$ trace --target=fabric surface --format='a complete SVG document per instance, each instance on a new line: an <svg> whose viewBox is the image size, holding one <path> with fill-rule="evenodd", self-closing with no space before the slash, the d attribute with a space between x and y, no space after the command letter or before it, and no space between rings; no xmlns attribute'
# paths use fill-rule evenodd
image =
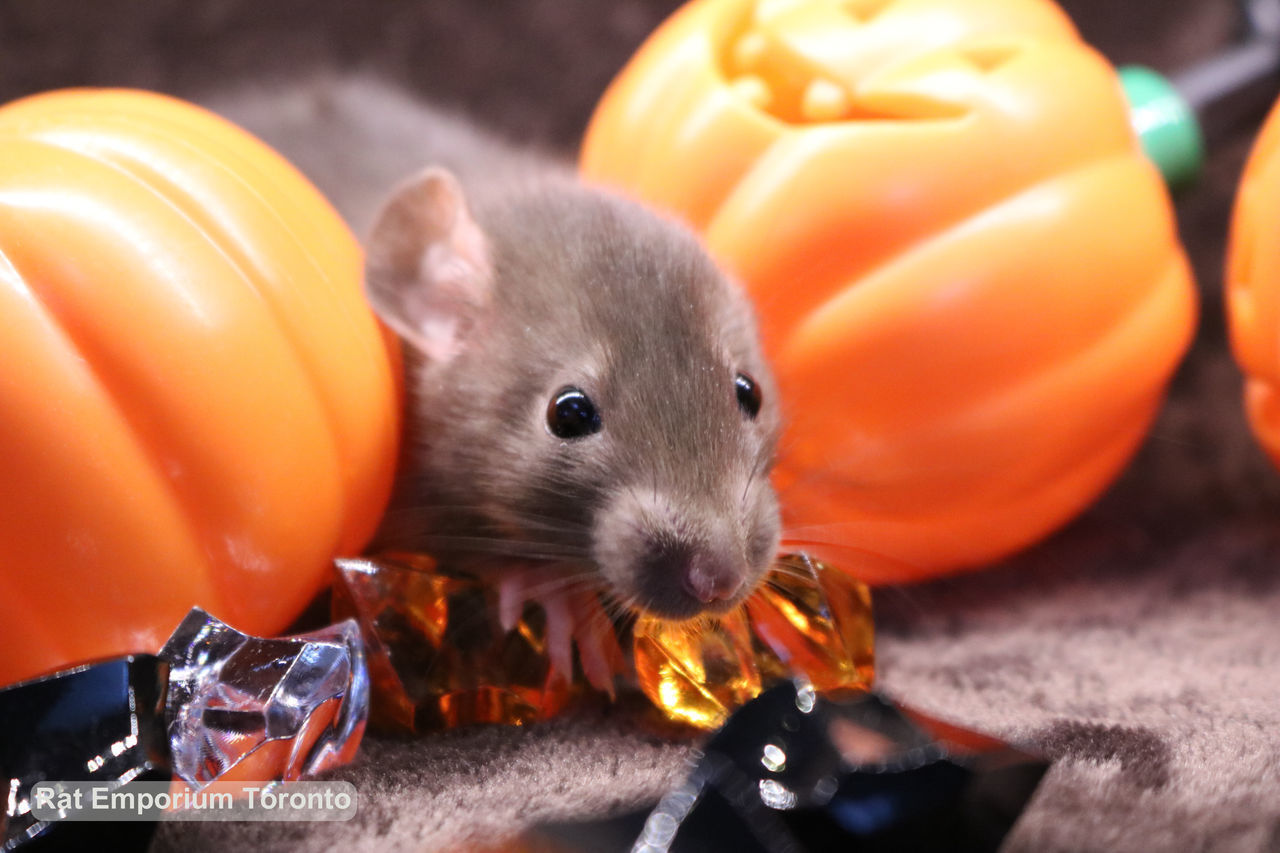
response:
<svg viewBox="0 0 1280 853"><path fill-rule="evenodd" d="M1012 851L1279 851L1280 841L1280 477L1250 439L1239 407L1240 382L1222 332L1221 265L1231 198L1259 116L1257 98L1239 99L1210 115L1212 154L1204 181L1178 203L1183 235L1197 271L1203 302L1202 328L1150 438L1120 481L1082 517L1044 544L990 571L877 594L880 686L908 705L1039 748L1058 760L1006 845ZM7 98L64 85L139 85L213 102L223 88L301 71L377 73L413 93L470 114L499 131L570 153L604 84L648 31L677 4L668 0L518 0L362 3L230 0L72 3L61 0L11 0L0 6L0 95ZM682 775L688 744L666 740L625 709L589 712L527 729L475 729L410 740L369 737L357 763L334 774L358 785L363 807L353 822L328 824L169 824L160 828L153 850L444 850L499 839L539 820L600 816L654 798ZM1232 38L1238 16L1231 0L1076 0L1064 4L1089 40L1116 62L1139 61L1170 71L1211 53Z"/></svg>

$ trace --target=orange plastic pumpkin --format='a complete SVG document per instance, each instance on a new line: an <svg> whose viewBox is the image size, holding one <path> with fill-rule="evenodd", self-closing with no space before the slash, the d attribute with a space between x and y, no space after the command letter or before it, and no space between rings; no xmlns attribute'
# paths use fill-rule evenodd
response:
<svg viewBox="0 0 1280 853"><path fill-rule="evenodd" d="M192 605L199 605L244 631L269 635L287 626L327 580L332 556L357 552L371 535L390 491L398 433L398 351L363 303L359 245L324 199L299 173L259 141L209 113L174 99L130 91L64 91L25 99L0 108L0 603L0 684L78 661L122 652L156 650Z"/></svg>
<svg viewBox="0 0 1280 853"><path fill-rule="evenodd" d="M1245 405L1250 425L1261 444L1276 464L1280 466L1280 103L1276 104L1257 140L1243 174L1233 216L1226 277L1227 314L1233 351L1246 376Z"/></svg>
<svg viewBox="0 0 1280 853"><path fill-rule="evenodd" d="M712 252L740 276L757 302L789 422L776 479L784 502L788 538L880 582L910 580L988 563L1038 539L1077 513L1110 482L1144 436L1194 327L1194 289L1161 177L1139 151L1116 76L1054 5L1040 0L699 0L685 6L652 36L608 90L590 125L580 161L585 174L681 215L704 234ZM896 558L858 567L823 543Z"/></svg>

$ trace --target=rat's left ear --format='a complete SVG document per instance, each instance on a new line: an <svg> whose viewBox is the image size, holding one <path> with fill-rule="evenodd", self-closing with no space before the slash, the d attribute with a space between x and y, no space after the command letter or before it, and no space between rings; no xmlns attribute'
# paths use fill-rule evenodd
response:
<svg viewBox="0 0 1280 853"><path fill-rule="evenodd" d="M460 351L463 337L489 299L491 272L486 240L468 210L461 186L453 175L443 168L431 167L400 185L377 217L367 247L365 287L370 302L383 321L435 363L445 363Z"/></svg>

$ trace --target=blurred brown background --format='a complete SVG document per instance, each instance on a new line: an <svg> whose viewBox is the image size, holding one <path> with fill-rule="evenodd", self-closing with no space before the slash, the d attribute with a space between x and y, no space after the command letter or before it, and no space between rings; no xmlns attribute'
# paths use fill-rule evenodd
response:
<svg viewBox="0 0 1280 853"><path fill-rule="evenodd" d="M374 69L443 103L463 106L503 129L567 147L574 145L598 94L642 38L679 5L678 0L384 0L269 0L94 0L6 0L0 7L0 95L7 99L36 90L69 85L130 85L188 95L210 84L319 67ZM1191 62L1230 39L1239 21L1232 0L1069 0L1062 4L1088 41L1117 63L1137 62L1168 70Z"/></svg>

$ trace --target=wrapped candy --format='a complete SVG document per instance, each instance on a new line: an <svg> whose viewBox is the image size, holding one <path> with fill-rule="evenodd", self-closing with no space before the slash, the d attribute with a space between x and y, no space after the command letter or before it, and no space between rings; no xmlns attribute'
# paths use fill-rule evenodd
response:
<svg viewBox="0 0 1280 853"><path fill-rule="evenodd" d="M351 761L361 740L368 713L368 680L360 631L351 621L301 635L275 639L252 638L194 607L170 637L159 655L132 655L75 667L0 690L0 779L10 793L0 820L0 850L45 844L142 849L155 826L150 822L67 822L68 810L39 820L33 810L33 790L40 783L94 782L123 787L143 782L183 783L199 791L214 782L293 781Z"/></svg>
<svg viewBox="0 0 1280 853"><path fill-rule="evenodd" d="M334 619L353 618L361 625L369 651L373 723L383 728L418 731L478 722L520 724L550 716L588 689L580 672L570 685L553 676L547 648L545 613L535 604L527 604L514 630L504 632L499 623L496 591L488 583L465 574L439 569L428 556L390 553L373 559L338 560L333 602ZM724 616L681 625L643 616L628 630L618 629L620 645L632 648L637 687L670 719L704 729L716 728L732 710L774 683L799 673L819 688L868 687L873 676L874 646L869 592L863 584L804 556L782 556L760 589L742 607Z"/></svg>
<svg viewBox="0 0 1280 853"><path fill-rule="evenodd" d="M547 826L531 834L517 850L542 853L607 853L630 850L645 853L699 853L711 850L733 850L739 853L806 853L833 850L882 851L899 850L996 851L1030 799L1049 765L1044 759L982 734L941 722L866 691L835 690L820 696L807 684L787 682L775 686L737 711L696 755L689 777L650 809L596 823Z"/></svg>
<svg viewBox="0 0 1280 853"><path fill-rule="evenodd" d="M368 713L368 679L359 629L349 621L309 633L272 640L248 636L195 607L170 637L159 655L171 664L166 713L175 774L197 789L215 780L295 780L346 763L353 758L361 740Z"/></svg>
<svg viewBox="0 0 1280 853"><path fill-rule="evenodd" d="M641 616L634 630L634 657L640 688L669 717L706 730L719 726L733 709L760 693L763 687L799 674L821 689L870 686L874 669L874 636L868 587L844 574L798 554L779 558L767 580L741 609L702 624L684 625Z"/></svg>
<svg viewBox="0 0 1280 853"><path fill-rule="evenodd" d="M151 823L69 824L41 821L32 814L32 790L41 781L71 779L121 783L169 781L170 765L163 713L168 673L167 662L152 655L137 654L84 665L0 689L0 781L8 795L0 819L0 848L7 851L34 842L64 845L68 850L91 839L95 848L142 849L155 827Z"/></svg>
<svg viewBox="0 0 1280 853"><path fill-rule="evenodd" d="M572 687L553 676L546 648L545 613L529 604L512 632L502 631L497 620L497 591L472 576L438 569L431 557L398 553L374 560L338 559L333 598L334 619L353 618L360 624L368 649L369 674L373 687L371 719L376 727L406 731L423 731L473 723L519 724L550 716L565 707Z"/></svg>

